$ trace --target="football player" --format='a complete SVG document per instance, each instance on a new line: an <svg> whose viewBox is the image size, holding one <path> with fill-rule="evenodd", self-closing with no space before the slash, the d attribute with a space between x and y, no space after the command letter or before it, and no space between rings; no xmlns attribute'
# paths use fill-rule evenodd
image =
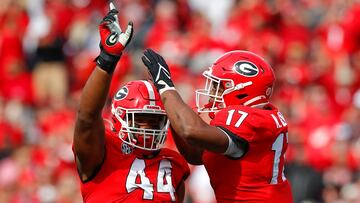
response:
<svg viewBox="0 0 360 203"><path fill-rule="evenodd" d="M180 152L189 163L197 165L204 164L209 176L218 203L237 202L260 203L293 203L290 184L284 175L284 162L288 141L288 129L287 124L283 116L276 107L269 103L269 99L272 94L275 78L272 68L264 59L253 53L245 51L233 51L226 53L216 60L209 69L203 73L207 81L204 89L196 90L198 111L206 114L209 124L204 121L201 117L185 104L174 87L168 67L164 59L151 49L146 49L142 58L143 62L147 67L151 77L160 94L173 130L174 139Z"/></svg>
<svg viewBox="0 0 360 203"><path fill-rule="evenodd" d="M147 81L133 81L126 84L115 94L111 107L112 118L110 129L105 128L102 110L106 100L113 72L123 50L131 39L133 31L132 25L130 22L125 32L122 32L117 20L117 12L112 5L111 9L99 26L101 38L100 46L102 51L96 60L97 65L88 80L83 90L79 106L74 135L73 148L78 171L81 181L81 191L84 202L90 203L109 202L182 202L185 190L184 181L189 174L189 168L185 159L178 153L169 149L161 148L165 141L169 123L159 94L153 84Z"/></svg>

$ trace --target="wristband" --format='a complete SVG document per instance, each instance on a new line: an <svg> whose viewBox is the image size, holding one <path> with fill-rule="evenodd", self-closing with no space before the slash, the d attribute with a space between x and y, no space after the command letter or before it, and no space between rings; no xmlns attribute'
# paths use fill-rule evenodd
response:
<svg viewBox="0 0 360 203"><path fill-rule="evenodd" d="M98 66L109 74L111 74L113 73L118 62L121 56L122 55L118 56L112 55L107 53L103 50L101 50L100 55L95 59L96 63Z"/></svg>

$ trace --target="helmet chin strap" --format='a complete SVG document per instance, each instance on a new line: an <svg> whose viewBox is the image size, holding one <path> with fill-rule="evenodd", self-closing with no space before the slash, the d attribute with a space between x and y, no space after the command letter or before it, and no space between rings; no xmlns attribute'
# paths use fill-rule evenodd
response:
<svg viewBox="0 0 360 203"><path fill-rule="evenodd" d="M211 119L214 119L215 117L215 112L209 112L208 114Z"/></svg>
<svg viewBox="0 0 360 203"><path fill-rule="evenodd" d="M160 153L160 149L152 151L149 151L141 149L134 147L133 153L135 153L133 154L139 158L148 159L152 158L156 156Z"/></svg>
<svg viewBox="0 0 360 203"><path fill-rule="evenodd" d="M204 108L211 108L213 106L214 102L210 102L206 104L205 103Z"/></svg>

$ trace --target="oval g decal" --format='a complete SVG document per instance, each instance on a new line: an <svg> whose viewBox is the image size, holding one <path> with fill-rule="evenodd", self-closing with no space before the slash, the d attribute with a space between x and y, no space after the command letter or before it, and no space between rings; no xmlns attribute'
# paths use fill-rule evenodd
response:
<svg viewBox="0 0 360 203"><path fill-rule="evenodd" d="M259 74L259 68L257 66L250 62L246 61L239 61L235 63L234 66L235 71L241 75L248 77L253 77Z"/></svg>
<svg viewBox="0 0 360 203"><path fill-rule="evenodd" d="M115 33L111 33L106 40L106 45L111 46L115 45L117 43L119 35L117 34L119 33L113 32Z"/></svg>
<svg viewBox="0 0 360 203"><path fill-rule="evenodd" d="M121 100L125 98L128 94L128 88L126 87L122 87L116 94L114 97L115 100Z"/></svg>

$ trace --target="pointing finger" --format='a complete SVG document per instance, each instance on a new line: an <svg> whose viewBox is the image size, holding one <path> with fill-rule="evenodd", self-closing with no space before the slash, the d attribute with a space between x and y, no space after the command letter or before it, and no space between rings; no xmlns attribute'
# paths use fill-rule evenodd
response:
<svg viewBox="0 0 360 203"><path fill-rule="evenodd" d="M113 2L110 2L109 4L110 10L111 10L115 9L116 11L116 8Z"/></svg>

